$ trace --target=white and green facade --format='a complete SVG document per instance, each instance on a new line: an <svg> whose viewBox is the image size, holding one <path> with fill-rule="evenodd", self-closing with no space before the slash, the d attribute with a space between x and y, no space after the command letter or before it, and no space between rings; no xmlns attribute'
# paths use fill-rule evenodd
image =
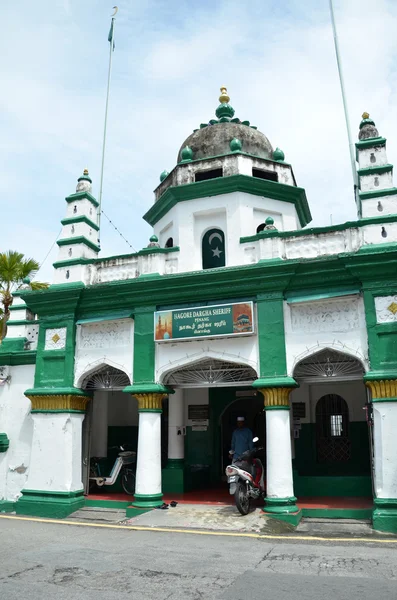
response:
<svg viewBox="0 0 397 600"><path fill-rule="evenodd" d="M397 193L386 154L386 142L365 113L356 145L359 181L358 220L328 227L308 228L311 218L308 202L281 150L273 148L268 139L247 121L236 119L224 87L215 119L201 125L183 142L174 169L162 172L153 204L143 217L154 229L149 245L136 254L99 257L98 202L92 194L90 175L85 170L74 193L67 197L53 284L45 291L32 291L28 282L15 293L7 334L0 348L0 510L40 516L66 516L86 503L89 457L96 456L109 471L116 454L112 447L127 442L137 450L136 493L130 505L141 510L162 504L163 493L174 494L199 488L225 486L223 474L236 415L243 414L265 446L267 494L264 509L267 514L297 524L302 515L296 498L333 496L372 498L370 514L375 529L397 532Z"/></svg>

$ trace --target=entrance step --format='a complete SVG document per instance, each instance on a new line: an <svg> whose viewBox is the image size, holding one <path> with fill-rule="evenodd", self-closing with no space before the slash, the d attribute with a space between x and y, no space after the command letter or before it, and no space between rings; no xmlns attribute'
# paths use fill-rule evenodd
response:
<svg viewBox="0 0 397 600"><path fill-rule="evenodd" d="M358 538L374 534L370 519L350 519L352 518L342 519L310 518L304 517L295 531L300 534L307 534L313 536L317 536L334 538L343 537L349 537Z"/></svg>
<svg viewBox="0 0 397 600"><path fill-rule="evenodd" d="M102 523L118 523L125 520L125 509L118 509L98 507L93 508L89 507L85 507L70 515L67 519L68 521Z"/></svg>

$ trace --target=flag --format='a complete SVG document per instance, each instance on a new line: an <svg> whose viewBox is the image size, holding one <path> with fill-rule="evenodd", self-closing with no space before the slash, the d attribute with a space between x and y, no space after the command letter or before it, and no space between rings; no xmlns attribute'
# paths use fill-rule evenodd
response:
<svg viewBox="0 0 397 600"><path fill-rule="evenodd" d="M112 39L113 41L113 52L115 48L115 44L113 38L114 32L114 19L112 19L111 24L111 26L109 32L108 39L109 43L112 43Z"/></svg>

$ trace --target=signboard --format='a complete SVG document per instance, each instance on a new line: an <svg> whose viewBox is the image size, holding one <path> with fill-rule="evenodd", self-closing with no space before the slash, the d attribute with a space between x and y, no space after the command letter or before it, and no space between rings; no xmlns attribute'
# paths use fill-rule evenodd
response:
<svg viewBox="0 0 397 600"><path fill-rule="evenodd" d="M217 337L247 335L254 333L253 309L253 302L238 303L162 311L155 312L154 335L156 341L160 342L208 337Z"/></svg>
<svg viewBox="0 0 397 600"><path fill-rule="evenodd" d="M306 406L305 402L294 402L293 401L292 406L293 419L298 419L307 417L306 416Z"/></svg>
<svg viewBox="0 0 397 600"><path fill-rule="evenodd" d="M203 405L188 405L188 419L197 421L208 420L209 418L209 406L210 405L207 404Z"/></svg>

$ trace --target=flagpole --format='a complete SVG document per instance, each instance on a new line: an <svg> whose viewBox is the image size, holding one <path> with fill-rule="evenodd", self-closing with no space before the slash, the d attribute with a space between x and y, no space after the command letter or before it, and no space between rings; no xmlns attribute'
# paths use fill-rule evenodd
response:
<svg viewBox="0 0 397 600"><path fill-rule="evenodd" d="M102 204L103 184L105 155L107 128L107 123L109 100L112 65L112 59L114 48L114 39L115 19L118 9L117 7L112 7L116 10L112 16L110 32L108 39L110 43L107 88L105 111L104 128L102 150L101 172L100 177L99 203L98 208L98 214L97 223L99 228L98 231L98 245L100 248L100 233L101 211Z"/></svg>
<svg viewBox="0 0 397 600"><path fill-rule="evenodd" d="M342 97L347 133L348 137L350 157L354 188L354 195L358 210L360 211L358 197L358 179L355 156L354 145L352 140L349 117L344 81L342 65L339 49L339 45L333 7L333 0L329 0L329 5L332 25L334 42L336 56L339 76L340 85Z"/></svg>

